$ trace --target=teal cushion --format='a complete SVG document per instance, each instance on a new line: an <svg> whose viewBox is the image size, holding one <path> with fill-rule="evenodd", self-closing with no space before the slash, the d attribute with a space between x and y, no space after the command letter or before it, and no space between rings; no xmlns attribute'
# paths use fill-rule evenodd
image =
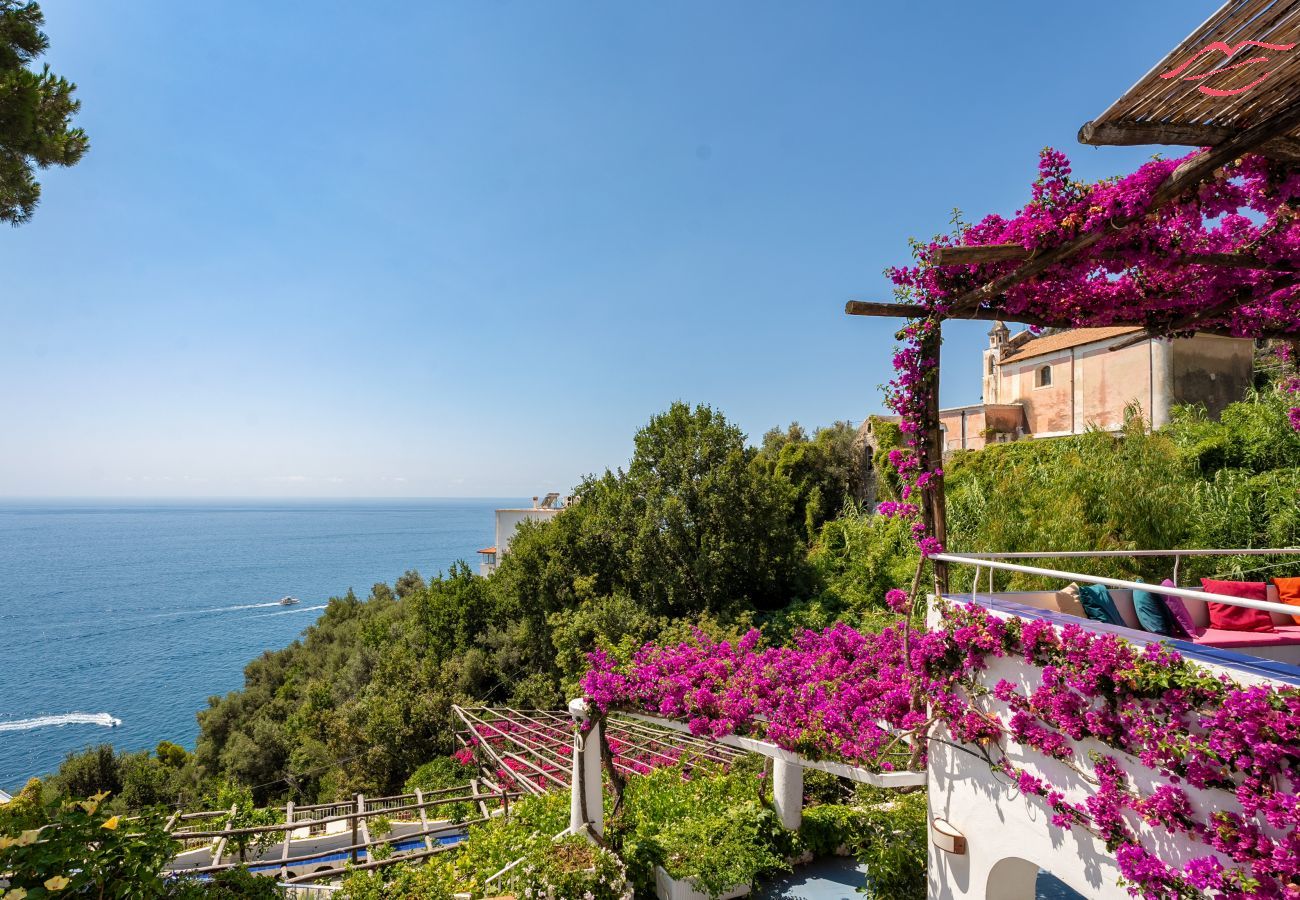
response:
<svg viewBox="0 0 1300 900"><path fill-rule="evenodd" d="M1114 625L1126 626L1104 584L1080 585L1079 593L1081 602L1089 618L1093 620Z"/></svg>
<svg viewBox="0 0 1300 900"><path fill-rule="evenodd" d="M1132 591L1136 615L1143 629L1152 633L1168 636L1173 635L1173 628L1162 596L1143 590L1136 590Z"/></svg>

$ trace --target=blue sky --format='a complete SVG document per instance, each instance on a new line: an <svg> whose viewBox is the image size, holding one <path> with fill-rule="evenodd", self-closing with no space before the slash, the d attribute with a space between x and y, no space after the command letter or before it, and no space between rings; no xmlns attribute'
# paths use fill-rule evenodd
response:
<svg viewBox="0 0 1300 900"><path fill-rule="evenodd" d="M714 404L754 437L793 419L810 426L880 411L895 325L843 315L845 299L889 299L882 268L908 259L907 238L945 231L952 206L975 218L1022 204L1042 145L1065 148L1085 178L1130 171L1154 148L1082 148L1075 133L1214 9L1215 2L1103 0L1090 3L653 2L221 2L45 0L51 66L77 83L92 150L78 167L44 173L44 198L33 224L0 233L0 416L0 496L514 496L570 487L582 474L625 463L635 429L675 399ZM978 401L981 325L947 330L944 404Z"/></svg>

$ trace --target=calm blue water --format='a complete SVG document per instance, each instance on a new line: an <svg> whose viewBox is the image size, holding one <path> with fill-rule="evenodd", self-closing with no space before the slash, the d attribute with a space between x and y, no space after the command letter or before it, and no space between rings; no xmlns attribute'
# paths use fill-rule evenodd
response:
<svg viewBox="0 0 1300 900"><path fill-rule="evenodd" d="M14 792L31 776L53 771L67 752L106 740L126 749L151 748L164 738L192 747L197 734L196 712L208 697L241 687L243 665L265 650L284 647L318 616L325 601L352 588L363 598L376 581L391 583L409 567L430 576L462 558L477 572L476 550L493 543L493 509L518 500L458 500L207 503L0 503L0 788ZM101 712L122 720L118 728L95 724L41 724ZM301 598L298 607L280 607L274 602L286 594Z"/></svg>

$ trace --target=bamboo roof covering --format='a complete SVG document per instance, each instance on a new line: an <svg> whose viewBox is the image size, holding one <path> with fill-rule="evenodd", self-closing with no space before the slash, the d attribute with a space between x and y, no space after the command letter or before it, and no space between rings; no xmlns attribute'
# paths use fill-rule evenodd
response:
<svg viewBox="0 0 1300 900"><path fill-rule="evenodd" d="M1097 118L1081 127L1078 139L1085 144L1104 145L1166 144L1192 146L1220 145L1245 130L1273 119L1297 103L1300 93L1300 0L1230 0L1168 54ZM1255 152L1281 159L1300 161L1300 127L1294 127L1260 145Z"/></svg>

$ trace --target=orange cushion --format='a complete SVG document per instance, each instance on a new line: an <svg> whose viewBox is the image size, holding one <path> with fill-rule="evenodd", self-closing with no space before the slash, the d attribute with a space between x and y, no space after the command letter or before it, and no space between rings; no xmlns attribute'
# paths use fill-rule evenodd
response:
<svg viewBox="0 0 1300 900"><path fill-rule="evenodd" d="M1279 602L1292 606L1300 607L1300 577L1286 577L1284 578L1274 578L1273 583L1277 587L1279 595ZM1300 610L1292 617L1296 623L1300 625Z"/></svg>

